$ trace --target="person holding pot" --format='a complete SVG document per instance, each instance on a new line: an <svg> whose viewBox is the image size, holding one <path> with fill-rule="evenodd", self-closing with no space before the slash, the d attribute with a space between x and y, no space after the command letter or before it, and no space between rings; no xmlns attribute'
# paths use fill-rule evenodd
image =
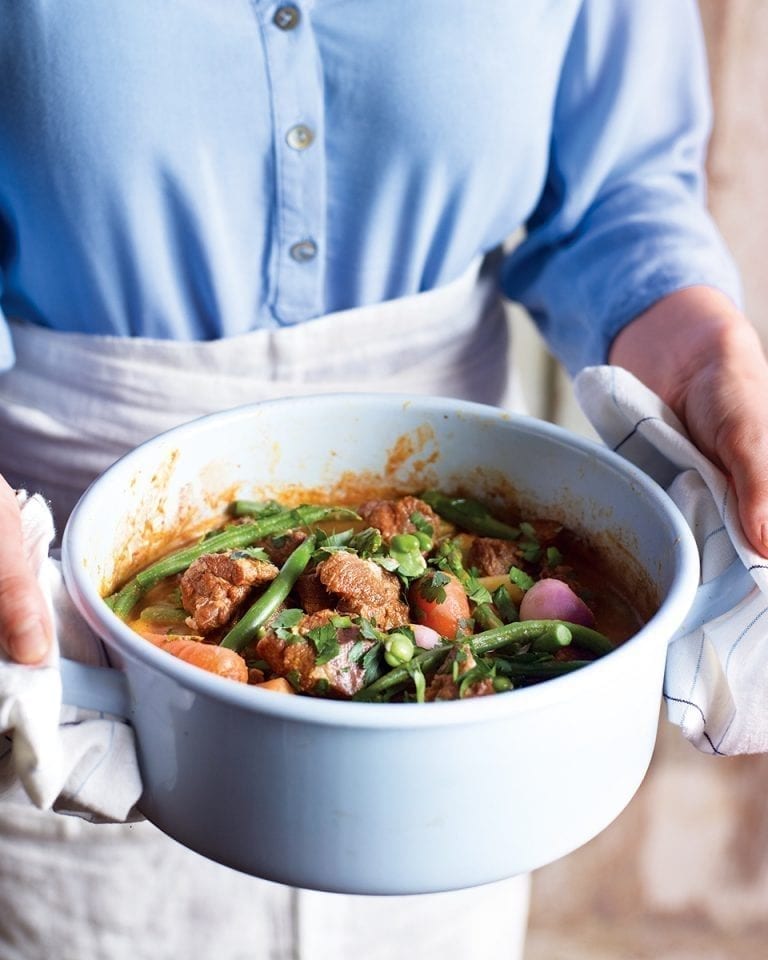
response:
<svg viewBox="0 0 768 960"><path fill-rule="evenodd" d="M694 1L568 0L563 3L360 3L310 0L118 5L81 0L73 5L9 4L0 27L0 470L0 641L12 660L38 664L52 643L50 622L24 557L15 488L40 491L50 500L59 529L85 485L122 453L164 428L212 410L280 395L342 389L443 394L511 407L516 404L502 296L524 304L569 371L608 361L628 368L672 406L701 450L731 475L745 533L756 549L768 556L768 369L757 335L739 309L739 280L703 204L703 163L710 120L705 55ZM515 957L523 940L526 888L521 878L473 891L406 899L355 898L295 891L236 874L188 853L144 823L99 825L6 801L0 822L0 952L7 957L135 958L164 956L385 958L406 950L425 958Z"/></svg>

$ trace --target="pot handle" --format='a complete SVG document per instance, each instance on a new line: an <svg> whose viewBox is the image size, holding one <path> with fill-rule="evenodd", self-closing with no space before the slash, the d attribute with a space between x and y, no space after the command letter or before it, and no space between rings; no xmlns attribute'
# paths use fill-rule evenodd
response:
<svg viewBox="0 0 768 960"><path fill-rule="evenodd" d="M62 695L64 704L107 713L127 720L130 714L130 699L126 678L122 672L114 668L88 665L62 657L59 664L62 683Z"/></svg>
<svg viewBox="0 0 768 960"><path fill-rule="evenodd" d="M705 624L721 616L735 607L751 593L758 588L742 560L738 556L723 572L698 588L692 605L682 624L672 637L671 643Z"/></svg>

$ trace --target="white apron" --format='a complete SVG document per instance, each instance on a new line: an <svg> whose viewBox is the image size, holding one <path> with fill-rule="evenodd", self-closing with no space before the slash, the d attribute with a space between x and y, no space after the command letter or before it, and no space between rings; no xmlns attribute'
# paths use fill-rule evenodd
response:
<svg viewBox="0 0 768 960"><path fill-rule="evenodd" d="M476 263L459 279L437 290L373 306L340 312L296 327L256 332L221 341L185 343L55 333L27 323L11 323L18 364L0 379L0 471L12 485L42 492L52 501L59 529L83 488L117 457L146 438L187 419L218 409L278 396L335 391L385 391L453 396L511 407L507 321L496 290L494 265ZM98 825L8 803L0 809L0 959L7 960L370 960L415 956L425 960L516 960L522 948L527 908L527 879L522 877L470 891L402 898L356 897L297 890L239 874L188 851L147 823ZM487 829L480 821L466 829Z"/></svg>

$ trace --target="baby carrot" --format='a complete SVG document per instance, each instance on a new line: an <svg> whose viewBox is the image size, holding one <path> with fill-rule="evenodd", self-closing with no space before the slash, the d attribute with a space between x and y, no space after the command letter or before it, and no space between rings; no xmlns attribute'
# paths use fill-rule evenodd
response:
<svg viewBox="0 0 768 960"><path fill-rule="evenodd" d="M157 645L163 650L184 661L223 677L237 681L247 683L248 679L248 668L243 658L234 651L219 646L185 637L178 637Z"/></svg>

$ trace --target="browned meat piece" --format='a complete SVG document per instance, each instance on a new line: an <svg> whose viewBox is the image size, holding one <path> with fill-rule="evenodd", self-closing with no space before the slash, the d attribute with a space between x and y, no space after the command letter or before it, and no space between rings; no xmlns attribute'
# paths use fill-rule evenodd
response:
<svg viewBox="0 0 768 960"><path fill-rule="evenodd" d="M338 653L325 663L317 665L317 648L310 638L288 642L283 640L269 629L256 645L257 656L264 660L276 674L286 677L291 674L291 681L304 693L322 692L326 696L341 698L350 698L363 686L364 672L359 661L351 662L349 656L353 646L361 638L357 626L337 628L336 637L339 647ZM303 638L311 631L324 626L339 614L332 610L323 610L305 617L298 623L297 634ZM362 649L367 650L372 646L372 641L364 641Z"/></svg>
<svg viewBox="0 0 768 960"><path fill-rule="evenodd" d="M295 588L301 608L309 615L319 611L332 608L335 604L325 587L318 578L316 571L312 570L301 575L296 583Z"/></svg>
<svg viewBox="0 0 768 960"><path fill-rule="evenodd" d="M521 551L515 542L502 539L479 537L475 537L472 542L467 555L467 566L476 569L479 576L496 576L505 575L512 566L521 566L523 561Z"/></svg>
<svg viewBox="0 0 768 960"><path fill-rule="evenodd" d="M191 615L186 622L197 633L206 635L229 622L256 585L270 582L278 574L278 568L272 563L243 556L237 556L236 552L207 554L195 560L183 575L180 582L182 605Z"/></svg>
<svg viewBox="0 0 768 960"><path fill-rule="evenodd" d="M341 551L332 554L317 566L318 579L337 600L337 609L341 612L360 615L373 622L379 629L386 630L409 623L409 608L401 598L401 585L397 576L385 570L373 561L362 559L354 554Z"/></svg>
<svg viewBox="0 0 768 960"><path fill-rule="evenodd" d="M366 502L358 508L358 514L371 526L380 530L385 541L389 542L394 535L405 533L413 533L416 529L409 518L415 513L421 513L436 531L441 521L427 503L413 496L406 496L395 500L374 500Z"/></svg>
<svg viewBox="0 0 768 960"><path fill-rule="evenodd" d="M425 701L448 700L459 699L459 689L462 677L477 665L468 645L463 644L450 652L441 666L428 685L425 694ZM494 694L493 683L490 678L482 678L468 685L464 692L464 698ZM457 679L453 679L453 663L458 660Z"/></svg>
<svg viewBox="0 0 768 960"><path fill-rule="evenodd" d="M562 524L557 521L544 519L535 519L529 522L535 533L535 537L540 546L545 548L553 544L559 535L564 530Z"/></svg>
<svg viewBox="0 0 768 960"><path fill-rule="evenodd" d="M286 648L293 646L307 646L308 644L298 638L313 629L321 627L330 622L333 617L338 615L334 610L325 609L302 617L295 629L295 637L289 641L278 635L271 626L267 627L262 637L257 641L254 651L255 656L265 661L274 673L283 676L291 669L285 665ZM314 666L314 654L312 658Z"/></svg>
<svg viewBox="0 0 768 960"><path fill-rule="evenodd" d="M290 555L307 537L307 533L302 530L290 531L283 535L267 538L258 542L257 546L261 547L267 554L271 562L280 568Z"/></svg>

